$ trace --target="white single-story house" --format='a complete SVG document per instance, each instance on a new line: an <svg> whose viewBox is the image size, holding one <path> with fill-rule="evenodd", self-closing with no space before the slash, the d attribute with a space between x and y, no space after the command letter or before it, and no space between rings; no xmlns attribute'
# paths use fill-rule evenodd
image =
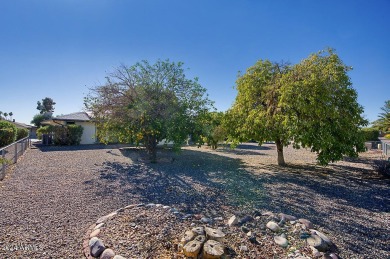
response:
<svg viewBox="0 0 390 259"><path fill-rule="evenodd" d="M73 113L65 115L58 116L53 118L52 119L43 121L41 124L45 125L62 126L68 125L71 124L78 125L82 126L84 130L82 135L80 144L94 144L97 142L96 133L96 125L92 118L85 112L76 112L78 113Z"/></svg>

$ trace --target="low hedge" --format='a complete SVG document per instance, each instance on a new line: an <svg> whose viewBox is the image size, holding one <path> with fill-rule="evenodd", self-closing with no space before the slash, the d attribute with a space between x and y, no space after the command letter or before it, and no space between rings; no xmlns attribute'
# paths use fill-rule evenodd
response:
<svg viewBox="0 0 390 259"><path fill-rule="evenodd" d="M24 138L28 136L29 135L29 131L27 129L23 128L17 128L17 140L23 139Z"/></svg>
<svg viewBox="0 0 390 259"><path fill-rule="evenodd" d="M8 145L16 141L17 133L17 129L14 124L11 123L7 121L1 120L0 121L0 147L3 147Z"/></svg>

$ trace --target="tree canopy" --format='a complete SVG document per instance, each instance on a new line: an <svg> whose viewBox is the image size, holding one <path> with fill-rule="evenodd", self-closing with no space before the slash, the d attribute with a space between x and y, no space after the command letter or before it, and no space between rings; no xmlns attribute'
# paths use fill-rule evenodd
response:
<svg viewBox="0 0 390 259"><path fill-rule="evenodd" d="M238 92L235 102L227 114L228 122L231 126L228 132L231 140L238 142L253 139L261 143L270 140L275 141L277 148L279 165L284 165L283 147L292 143L294 148L307 147L318 154L317 159L320 164L325 165L331 162L339 160L345 155L353 157L364 148L363 139L360 128L368 123L361 116L363 109L357 102L357 94L354 89L347 73L351 68L346 66L331 48L311 55L296 65L280 64L266 60L260 60L237 79L236 85Z"/></svg>
<svg viewBox="0 0 390 259"><path fill-rule="evenodd" d="M382 112L379 115L377 120L373 122L373 127L383 131L388 131L390 128L390 100L386 100L384 105L385 106L381 107Z"/></svg>
<svg viewBox="0 0 390 259"><path fill-rule="evenodd" d="M43 99L42 100L42 104L39 100L37 103L37 110L41 111L40 112L40 114L49 113L53 113L55 108L54 107L55 103L52 98L46 97Z"/></svg>
<svg viewBox="0 0 390 259"><path fill-rule="evenodd" d="M164 61L158 60L154 65L145 60L129 67L122 65L106 77L106 83L90 89L90 93L85 99L86 108L93 113L98 127L97 133L100 141L105 142L115 141L129 143L144 144L152 161L156 161L156 149L157 143L163 140L172 141L177 149L194 132L199 115L208 111L212 104L206 95L206 89L199 84L197 78L193 79L186 78L183 67L183 62L175 63L168 60Z"/></svg>

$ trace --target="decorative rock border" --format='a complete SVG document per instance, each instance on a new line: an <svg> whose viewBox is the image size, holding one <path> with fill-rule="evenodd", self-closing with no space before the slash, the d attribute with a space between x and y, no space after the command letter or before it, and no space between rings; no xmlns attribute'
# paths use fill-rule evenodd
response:
<svg viewBox="0 0 390 259"><path fill-rule="evenodd" d="M101 228L105 225L106 221L113 219L119 213L123 212L127 209L131 209L137 207L161 207L168 210L175 215L180 216L182 215L177 209L173 208L171 210L170 206L164 206L161 204L155 204L152 203L148 204L132 204L121 208L117 210L99 218L95 223L90 226L84 236L83 243L83 252L84 256L88 259L100 258L101 259L127 259L120 255L116 255L113 250L104 246L104 242L97 237L101 233ZM186 218L185 214L182 218Z"/></svg>
<svg viewBox="0 0 390 259"><path fill-rule="evenodd" d="M282 248L286 248L290 246L289 241L290 237L286 235L298 235L300 239L305 240L306 244L310 249L312 253L311 258L339 259L338 255L330 252L330 248L334 245L330 239L323 233L315 229L313 224L308 220L303 218L299 219L293 216L282 213L276 214L269 212L262 213L255 211L253 217L249 215L239 218L235 215L226 221L226 226L232 229L237 228L237 231L241 231L245 233L251 243L259 243L256 239L256 230L249 227L251 222L262 219L267 219L267 224L263 226L263 229L267 229L267 233L273 234L273 242ZM126 210L138 207L143 207L147 208L158 207L165 209L177 217L183 220L191 218L198 220L198 222L209 225L216 221L223 221L222 217L212 219L204 217L198 214L197 215L180 213L177 209L161 205L163 204L133 204L119 209L100 218L88 228L83 240L83 253L86 258L91 259L97 258L104 259L125 259L125 257L118 255L112 249L104 247L104 242L98 238L102 228L108 220L112 219L120 213ZM192 241L197 234L193 231L197 228L193 228L185 233L182 240L183 245ZM288 258L308 258L297 250L288 254ZM247 246L240 246L239 251L247 251ZM192 222L191 227L196 225ZM215 259L220 257L211 257ZM289 234L288 230L292 231Z"/></svg>

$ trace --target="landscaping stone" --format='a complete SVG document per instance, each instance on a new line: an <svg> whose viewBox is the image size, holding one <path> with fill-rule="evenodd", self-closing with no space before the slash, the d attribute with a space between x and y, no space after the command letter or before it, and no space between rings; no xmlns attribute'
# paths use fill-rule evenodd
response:
<svg viewBox="0 0 390 259"><path fill-rule="evenodd" d="M110 259L114 257L115 256L115 252L111 249L105 249L101 255L100 254L100 259Z"/></svg>
<svg viewBox="0 0 390 259"><path fill-rule="evenodd" d="M276 232L280 230L280 228L278 224L272 221L269 221L266 225L266 227L273 231L274 232Z"/></svg>
<svg viewBox="0 0 390 259"><path fill-rule="evenodd" d="M325 241L328 245L332 245L332 242L326 235L319 231L314 229L310 229L310 231L315 234L316 234L321 237L321 239Z"/></svg>
<svg viewBox="0 0 390 259"><path fill-rule="evenodd" d="M220 242L213 240L209 240L204 244L203 249L203 259L208 259L221 258L224 254L224 247Z"/></svg>
<svg viewBox="0 0 390 259"><path fill-rule="evenodd" d="M99 238L92 246L91 249L91 253L90 251L91 256L95 257L99 257L105 249L105 247L103 243Z"/></svg>
<svg viewBox="0 0 390 259"><path fill-rule="evenodd" d="M275 243L284 248L286 248L288 245L288 241L285 237L279 236L275 236L274 239Z"/></svg>
<svg viewBox="0 0 390 259"><path fill-rule="evenodd" d="M221 242L225 236L225 235L221 230L217 229L209 228L210 227L205 227L206 237L207 239L212 240L218 241Z"/></svg>
<svg viewBox="0 0 390 259"><path fill-rule="evenodd" d="M238 224L238 219L234 214L228 221L228 226L230 227Z"/></svg>
<svg viewBox="0 0 390 259"><path fill-rule="evenodd" d="M189 230L185 232L184 236L181 240L181 243L184 245L188 243L188 242L193 240L195 236L194 232L190 230Z"/></svg>
<svg viewBox="0 0 390 259"><path fill-rule="evenodd" d="M202 243L198 242L198 241L193 240L184 245L183 250L184 255L188 257L197 258L198 255L202 247Z"/></svg>
<svg viewBox="0 0 390 259"><path fill-rule="evenodd" d="M126 259L126 258L120 255L116 255L112 258L115 259Z"/></svg>
<svg viewBox="0 0 390 259"><path fill-rule="evenodd" d="M308 238L306 240L308 245L313 247L322 252L325 252L328 248L329 247L327 243L318 235L314 234L313 234Z"/></svg>
<svg viewBox="0 0 390 259"><path fill-rule="evenodd" d="M99 229L105 224L103 223L99 223L101 224L96 225L94 229L94 230Z"/></svg>

